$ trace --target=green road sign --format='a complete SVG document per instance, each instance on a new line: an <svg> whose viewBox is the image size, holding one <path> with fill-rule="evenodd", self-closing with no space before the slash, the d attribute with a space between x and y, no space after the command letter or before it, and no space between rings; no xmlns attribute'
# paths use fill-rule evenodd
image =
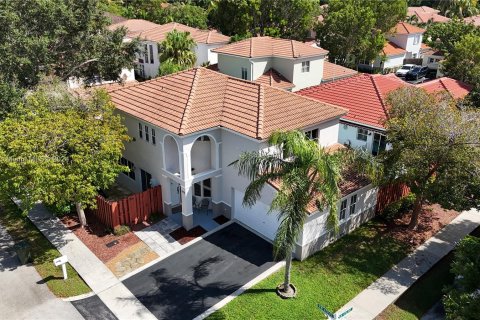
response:
<svg viewBox="0 0 480 320"><path fill-rule="evenodd" d="M317 304L318 308L325 314L330 318L332 319L336 318L334 317L336 316L327 309L323 306L319 304Z"/></svg>
<svg viewBox="0 0 480 320"><path fill-rule="evenodd" d="M353 310L353 307L350 307L350 308L343 312L339 315L338 315L336 319L339 319L345 316Z"/></svg>

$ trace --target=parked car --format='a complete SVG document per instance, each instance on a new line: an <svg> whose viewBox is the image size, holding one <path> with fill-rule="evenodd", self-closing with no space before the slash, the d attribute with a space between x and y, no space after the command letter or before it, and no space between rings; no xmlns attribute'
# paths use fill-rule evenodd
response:
<svg viewBox="0 0 480 320"><path fill-rule="evenodd" d="M419 80L425 77L428 71L428 67L427 66L421 67L423 66L417 66L408 71L405 77L405 80L410 81L414 81Z"/></svg>
<svg viewBox="0 0 480 320"><path fill-rule="evenodd" d="M400 69L398 69L395 74L398 77L405 77L405 76L409 70L410 72L410 70L417 65L413 64L405 64L407 65L403 65Z"/></svg>

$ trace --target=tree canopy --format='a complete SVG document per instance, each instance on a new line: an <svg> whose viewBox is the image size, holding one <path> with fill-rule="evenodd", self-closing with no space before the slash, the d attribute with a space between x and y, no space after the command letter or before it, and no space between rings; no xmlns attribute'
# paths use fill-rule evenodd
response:
<svg viewBox="0 0 480 320"><path fill-rule="evenodd" d="M452 52L456 43L460 41L463 37L470 34L475 35L480 35L480 28L475 27L473 24L467 24L462 21L457 19L454 19L446 23L436 23L429 25L424 35L424 42L431 47L442 51L448 53Z"/></svg>
<svg viewBox="0 0 480 320"><path fill-rule="evenodd" d="M161 53L160 56L160 74L164 75L192 68L195 64L196 60L196 55L193 50L196 44L194 40L191 37L189 32L182 32L177 30L173 30L167 34L166 39L161 43L160 48Z"/></svg>
<svg viewBox="0 0 480 320"><path fill-rule="evenodd" d="M318 24L317 31L317 38L320 42L320 46L328 50L330 59L334 60L343 65L355 65L360 61L371 61L377 58L384 46L386 40L385 34L389 33L394 26L406 17L407 4L405 0L394 0L390 1L372 0L331 0L327 8L324 13L324 20Z"/></svg>
<svg viewBox="0 0 480 320"><path fill-rule="evenodd" d="M42 85L35 91L28 94L18 108L0 123L0 166L2 174L0 178L0 191L7 195L21 199L26 211L37 201L62 206L76 203L81 223L85 224L83 207L93 205L99 189L108 187L122 171L129 170L118 163L124 147L123 143L129 139L119 116L113 113L114 106L109 100L107 92L97 91L86 101L69 93L63 85L56 85Z"/></svg>
<svg viewBox="0 0 480 320"><path fill-rule="evenodd" d="M242 36L246 35L277 36L284 38L303 40L309 30L313 28L315 18L319 13L319 2L316 0L218 0L213 3L209 15L209 20L212 26L218 29L223 33L230 36L237 35Z"/></svg>
<svg viewBox="0 0 480 320"><path fill-rule="evenodd" d="M438 8L441 12L443 14L448 17L453 18L462 18L467 17L478 14L479 11L477 6L478 4L478 0L440 0L438 4Z"/></svg>
<svg viewBox="0 0 480 320"><path fill-rule="evenodd" d="M387 139L392 145L392 149L380 154L377 159L381 165L384 181L390 183L405 183L416 196L416 200L410 226L416 228L418 221L418 217L425 201L438 203L445 208L451 208L459 210L479 206L480 192L480 129L480 112L475 110L466 110L457 108L453 99L447 94L431 95L422 89L410 87L405 87L392 92L388 97L389 110L388 119L385 123Z"/></svg>
<svg viewBox="0 0 480 320"><path fill-rule="evenodd" d="M0 33L0 68L5 81L10 82L17 81L22 88L36 85L43 74L52 75L65 79L71 76L89 79L98 75L105 80L118 80L122 68L132 67L137 47L136 41L124 43L125 29L110 31L105 28L109 22L101 8L100 1L84 0L26 0L22 1L12 0L0 1L0 23L3 29Z"/></svg>

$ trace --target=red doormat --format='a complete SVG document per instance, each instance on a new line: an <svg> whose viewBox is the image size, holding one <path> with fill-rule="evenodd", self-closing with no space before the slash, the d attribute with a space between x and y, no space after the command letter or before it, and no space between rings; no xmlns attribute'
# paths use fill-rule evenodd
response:
<svg viewBox="0 0 480 320"><path fill-rule="evenodd" d="M177 229L170 233L170 237L171 236L182 245L185 244L206 233L207 231L200 226L198 226L188 231L183 227L181 227Z"/></svg>
<svg viewBox="0 0 480 320"><path fill-rule="evenodd" d="M222 225L229 221L229 219L223 215L222 215L215 217L213 220L219 224L220 225Z"/></svg>

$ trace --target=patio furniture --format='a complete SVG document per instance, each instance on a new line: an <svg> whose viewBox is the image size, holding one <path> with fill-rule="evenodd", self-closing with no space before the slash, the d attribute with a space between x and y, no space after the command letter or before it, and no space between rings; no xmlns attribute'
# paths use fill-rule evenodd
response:
<svg viewBox="0 0 480 320"><path fill-rule="evenodd" d="M206 198L204 198L204 200L203 198L201 202L200 209L201 211L205 210L208 216L208 211L210 204L210 200Z"/></svg>

